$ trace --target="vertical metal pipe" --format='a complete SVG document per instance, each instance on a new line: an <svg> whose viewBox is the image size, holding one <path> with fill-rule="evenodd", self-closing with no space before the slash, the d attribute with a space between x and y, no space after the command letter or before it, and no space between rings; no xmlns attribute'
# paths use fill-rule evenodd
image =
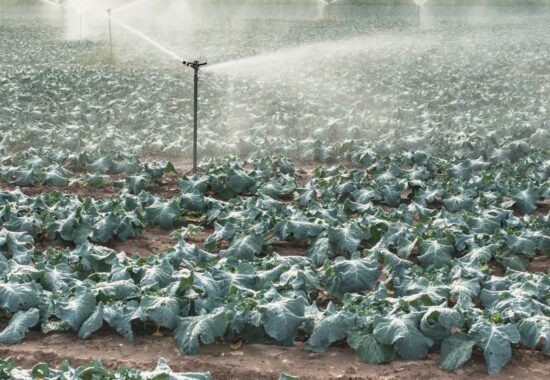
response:
<svg viewBox="0 0 550 380"><path fill-rule="evenodd" d="M64 7L62 4L61 8L61 12L62 26L64 29Z"/></svg>
<svg viewBox="0 0 550 380"><path fill-rule="evenodd" d="M198 66L194 71L194 118L193 141L193 173L196 174L197 172L197 164L198 154L197 150L198 128Z"/></svg>
<svg viewBox="0 0 550 380"><path fill-rule="evenodd" d="M82 10L80 7L79 12L79 38L81 41L82 37Z"/></svg>
<svg viewBox="0 0 550 380"><path fill-rule="evenodd" d="M112 40L112 36L111 19L111 9L108 9L109 34L109 43L110 53L111 57L113 55Z"/></svg>

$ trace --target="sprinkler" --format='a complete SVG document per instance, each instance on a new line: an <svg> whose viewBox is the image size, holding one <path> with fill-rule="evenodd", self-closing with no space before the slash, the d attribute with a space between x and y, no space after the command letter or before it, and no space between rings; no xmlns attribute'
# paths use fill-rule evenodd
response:
<svg viewBox="0 0 550 380"><path fill-rule="evenodd" d="M199 61L195 61L191 62L183 61L182 63L188 67L192 68L194 71L194 109L193 140L193 173L196 174L197 172L197 160L198 156L197 149L198 123L198 73L201 66L207 65L207 62L200 63Z"/></svg>
<svg viewBox="0 0 550 380"><path fill-rule="evenodd" d="M107 9L108 17L109 36L109 46L110 56L114 55L113 54L112 39L111 16L111 9Z"/></svg>
<svg viewBox="0 0 550 380"><path fill-rule="evenodd" d="M421 24L422 18L422 7L430 0L413 0L414 2L417 6L417 10L418 14L417 13L418 26L420 27L422 23Z"/></svg>
<svg viewBox="0 0 550 380"><path fill-rule="evenodd" d="M327 22L336 21L336 16L332 14L331 10L332 8L332 4L336 3L339 0L319 0L322 5L320 9L320 13L319 14L315 20L317 22Z"/></svg>
<svg viewBox="0 0 550 380"><path fill-rule="evenodd" d="M82 40L82 0L80 0L78 8L79 12L79 40Z"/></svg>

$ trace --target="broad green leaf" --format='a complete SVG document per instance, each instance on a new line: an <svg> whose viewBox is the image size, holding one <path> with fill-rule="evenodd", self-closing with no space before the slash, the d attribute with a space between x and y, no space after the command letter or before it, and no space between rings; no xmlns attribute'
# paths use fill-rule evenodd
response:
<svg viewBox="0 0 550 380"><path fill-rule="evenodd" d="M39 302L39 297L41 293L41 288L34 283L17 284L19 283L0 283L0 306L3 311L15 312L19 310L25 310L37 306Z"/></svg>
<svg viewBox="0 0 550 380"><path fill-rule="evenodd" d="M148 219L151 224L157 225L165 229L169 229L177 225L181 212L178 200L175 198L170 201L166 202L162 202L157 199L154 204L150 206L145 208L146 214Z"/></svg>
<svg viewBox="0 0 550 380"><path fill-rule="evenodd" d="M438 268L447 266L451 264L453 260L452 256L454 252L453 246L446 244L440 242L436 240L422 240L419 245L419 254L418 259L422 266L426 267L432 265Z"/></svg>
<svg viewBox="0 0 550 380"><path fill-rule="evenodd" d="M32 251L34 247L33 245L34 241L31 235L24 232L12 232L2 228L0 231L0 254L3 254L7 258L12 258L20 263L29 263Z"/></svg>
<svg viewBox="0 0 550 380"><path fill-rule="evenodd" d="M198 354L200 349L200 343L207 344L213 343L215 339L224 335L232 314L220 308L209 314L180 318L175 333L175 339L182 353L187 354Z"/></svg>
<svg viewBox="0 0 550 380"><path fill-rule="evenodd" d="M34 308L26 311L19 311L12 316L8 325L0 334L0 343L11 345L19 343L25 336L28 330L38 324L39 320L39 310Z"/></svg>
<svg viewBox="0 0 550 380"><path fill-rule="evenodd" d="M422 334L417 327L416 317L411 315L382 317L376 316L374 319L374 327L373 334L377 341L385 345L392 345L400 357L405 360L418 360L426 357L430 348L434 343L433 341Z"/></svg>
<svg viewBox="0 0 550 380"><path fill-rule="evenodd" d="M325 227L321 224L316 223L309 221L305 218L292 218L292 219L280 221L275 227L275 232L278 238L282 240L287 240L291 236L295 239L302 240L316 237L323 232Z"/></svg>
<svg viewBox="0 0 550 380"><path fill-rule="evenodd" d="M323 236L316 239L313 244L311 244L308 250L308 255L316 266L322 266L326 260L333 257L335 253L330 243L328 238Z"/></svg>
<svg viewBox="0 0 550 380"><path fill-rule="evenodd" d="M332 294L341 299L345 293L352 292L359 292L374 289L379 277L377 255L372 254L367 257L363 258L356 256L349 260L339 257L332 263L327 263L324 268L325 274L326 289Z"/></svg>
<svg viewBox="0 0 550 380"><path fill-rule="evenodd" d="M511 324L501 325L494 324L484 319L480 319L470 329L469 335L483 351L489 374L493 375L499 372L501 368L505 366L510 359L512 354L510 343L518 343L521 337L516 326Z"/></svg>
<svg viewBox="0 0 550 380"><path fill-rule="evenodd" d="M84 322L92 315L96 308L96 304L95 297L89 289L84 288L80 288L75 297L70 298L66 301L59 302L59 318L70 326L74 331L78 331Z"/></svg>
<svg viewBox="0 0 550 380"><path fill-rule="evenodd" d="M550 353L550 318L546 316L534 316L521 320L516 324L518 328L521 338L521 342L530 348L535 349L540 343L542 346L542 351L546 353Z"/></svg>
<svg viewBox="0 0 550 380"><path fill-rule="evenodd" d="M84 322L81 326L78 332L79 339L87 339L90 335L99 330L103 325L104 313L103 309L103 305L104 304L100 303L95 310Z"/></svg>
<svg viewBox="0 0 550 380"><path fill-rule="evenodd" d="M252 261L256 255L258 255L262 252L263 244L263 239L260 235L254 234L243 235L239 235L235 237L228 249L220 251L220 257L234 257L240 260Z"/></svg>
<svg viewBox="0 0 550 380"><path fill-rule="evenodd" d="M116 302L114 303L106 304L104 307L104 319L116 332L122 336L128 341L133 341L134 337L132 329L132 321L140 319L140 310L136 302L130 302L125 304L120 302Z"/></svg>
<svg viewBox="0 0 550 380"><path fill-rule="evenodd" d="M351 254L358 251L359 246L361 241L365 240L369 238L368 234L357 224L352 224L346 227L330 228L328 232L328 237L330 242L336 249L338 251L345 254Z"/></svg>
<svg viewBox="0 0 550 380"><path fill-rule="evenodd" d="M533 188L529 188L519 192L513 195L513 200L514 200L519 211L524 214L530 214L538 208L536 203L539 197L539 193Z"/></svg>
<svg viewBox="0 0 550 380"><path fill-rule="evenodd" d="M155 322L159 326L165 327L169 329L175 329L178 323L178 318L180 313L178 300L172 297L150 296L146 296L141 299L140 307L142 310L143 316Z"/></svg>
<svg viewBox="0 0 550 380"><path fill-rule="evenodd" d="M261 305L262 313L262 317L264 328L267 334L281 344L288 346L292 345L296 335L296 329L305 322L305 301L300 298L292 299L279 296L272 301Z"/></svg>
<svg viewBox="0 0 550 380"><path fill-rule="evenodd" d="M441 359L440 368L445 370L452 371L458 368L470 360L472 352L475 342L469 338L465 333L458 333L448 337L442 342L441 349Z"/></svg>
<svg viewBox="0 0 550 380"><path fill-rule="evenodd" d="M457 310L444 307L430 307L423 316L420 325L420 330L428 337L432 339L436 342L440 342L451 335L451 329L456 328L462 328L464 325L464 319L461 313Z"/></svg>
<svg viewBox="0 0 550 380"><path fill-rule="evenodd" d="M304 344L304 349L315 352L323 352L327 351L330 345L335 342L346 338L355 321L355 317L351 314L347 312L337 312L335 313L326 315L315 323L314 331L309 338Z"/></svg>
<svg viewBox="0 0 550 380"><path fill-rule="evenodd" d="M390 362L395 359L395 352L392 345L385 345L378 342L372 334L358 330L352 330L347 337L347 342L351 348L355 350L359 359L364 362L370 364L382 364Z"/></svg>

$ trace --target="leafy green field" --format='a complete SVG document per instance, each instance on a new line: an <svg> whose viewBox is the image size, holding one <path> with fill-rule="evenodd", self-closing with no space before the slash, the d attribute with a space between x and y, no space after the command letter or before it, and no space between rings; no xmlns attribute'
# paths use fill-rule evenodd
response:
<svg viewBox="0 0 550 380"><path fill-rule="evenodd" d="M46 334L71 332L86 340L107 329L132 341L136 335L172 335L183 356L198 354L202 345L255 343L291 346L301 341L305 350L323 353L336 344L352 348L363 363L382 364L397 360L420 360L438 351L442 370L453 371L467 364L475 352L483 354L488 374L497 374L518 350L550 351L550 87L549 10L486 10L484 20L443 7L428 11L423 28L418 28L408 7L389 14L385 8L340 8L339 23L319 26L304 5L295 5L295 12L265 15L253 7L243 24L209 28L186 48L212 41L207 50L221 63L201 76L200 172L193 176L177 157L190 148L190 80L177 68L150 52L143 58L120 42L113 62L95 60L105 52L105 40L64 40L53 16L36 12L33 4L0 6L0 32L10 38L1 46L0 97L0 306L3 345L19 345L31 329ZM30 371L14 369L11 361L1 361L0 374L20 378L150 378L207 379L209 374L173 374L162 360L155 372L107 371L97 363L74 370L65 365L58 371L42 365ZM115 241L130 241L152 226L172 232L176 244L149 257L108 248ZM305 62L302 72L277 64L290 56ZM254 32L243 44L236 40ZM121 42L133 39L119 32Z"/></svg>
<svg viewBox="0 0 550 380"><path fill-rule="evenodd" d="M63 363L59 370L50 368L45 364L38 364L30 370L25 370L14 367L13 362L10 358L6 360L0 360L0 374L6 379L20 380L33 379L114 379L151 380L161 380L165 379L182 380L210 380L211 376L207 373L174 373L169 367L163 359L160 360L155 370L150 372L143 372L125 368L121 368L115 372L111 372L103 368L99 361L93 362L88 366L74 369L67 363Z"/></svg>

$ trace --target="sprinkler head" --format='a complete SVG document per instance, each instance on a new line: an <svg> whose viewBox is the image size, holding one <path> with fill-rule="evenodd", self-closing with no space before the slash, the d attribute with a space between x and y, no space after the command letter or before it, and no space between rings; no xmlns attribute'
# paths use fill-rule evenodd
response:
<svg viewBox="0 0 550 380"><path fill-rule="evenodd" d="M208 65L207 64L207 62L200 63L199 61L192 61L194 62L186 61L181 62L188 67L189 67L197 71L199 70L200 66Z"/></svg>

